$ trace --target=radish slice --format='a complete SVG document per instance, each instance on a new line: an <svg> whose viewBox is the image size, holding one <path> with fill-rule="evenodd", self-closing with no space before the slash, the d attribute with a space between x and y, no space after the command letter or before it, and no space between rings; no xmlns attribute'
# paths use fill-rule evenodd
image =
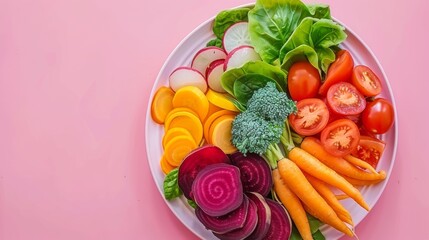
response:
<svg viewBox="0 0 429 240"><path fill-rule="evenodd" d="M246 221L243 227L226 233L225 234L221 234L213 233L215 236L222 240L236 240L245 239L252 234L256 227L258 222L258 215L257 208L256 204L252 201L249 201L248 213L247 214Z"/></svg>
<svg viewBox="0 0 429 240"><path fill-rule="evenodd" d="M250 46L244 45L246 46L241 46L234 49L228 54L225 61L224 68L225 71L234 68L238 68L244 65L245 63L250 62L261 60L260 56L256 52L252 46Z"/></svg>
<svg viewBox="0 0 429 240"><path fill-rule="evenodd" d="M206 74L206 70L210 64L214 61L221 59L225 59L226 58L226 54L224 50L220 48L213 46L209 46L211 47L207 47L203 48L196 53L192 61L191 66L193 69L197 70L201 73L206 77L205 72Z"/></svg>
<svg viewBox="0 0 429 240"><path fill-rule="evenodd" d="M241 179L243 186L245 192L256 192L266 197L271 190L273 184L270 166L268 164L262 157L256 154L247 154L245 157L241 152L236 152L230 156L233 165L237 166L240 170L241 175Z"/></svg>
<svg viewBox="0 0 429 240"><path fill-rule="evenodd" d="M233 211L225 215L218 217L213 217L208 215L198 207L194 210L197 217L204 226L208 229L219 234L223 234L242 227L244 226L247 217L249 202L249 198L246 196L243 197L243 202L240 207Z"/></svg>
<svg viewBox="0 0 429 240"><path fill-rule="evenodd" d="M251 45L251 42L248 29L248 22L237 22L229 27L225 32L223 39L223 44L224 48L227 53L231 52L234 49L241 46L246 45Z"/></svg>
<svg viewBox="0 0 429 240"><path fill-rule="evenodd" d="M169 82L170 86L175 92L179 89L186 86L193 86L198 87L201 91L205 93L207 90L207 83L204 77L199 71L192 68L186 67L179 67L173 71L169 77Z"/></svg>
<svg viewBox="0 0 429 240"><path fill-rule="evenodd" d="M206 77L209 88L217 92L225 93L226 92L222 86L221 83L221 77L224 72L224 59L220 59L213 62L208 67L206 73L207 71Z"/></svg>
<svg viewBox="0 0 429 240"><path fill-rule="evenodd" d="M199 207L207 214L214 217L222 216L238 208L242 204L243 198L243 193L242 184L240 178L240 170L236 167L232 165L223 163L218 163L207 166L199 172L192 185L192 189L194 200Z"/></svg>
<svg viewBox="0 0 429 240"><path fill-rule="evenodd" d="M206 145L192 151L185 157L180 166L178 172L178 184L183 193L185 197L189 199L193 199L192 189L192 185L198 173L204 168L209 165L217 163L230 163L230 159L228 157L219 147L211 145Z"/></svg>
<svg viewBox="0 0 429 240"><path fill-rule="evenodd" d="M245 239L249 240L260 240L264 238L270 227L271 219L271 210L267 203L266 204L265 198L261 194L255 193L248 193L248 195L249 199L255 203L257 207L258 218L258 222L256 227L252 234Z"/></svg>
<svg viewBox="0 0 429 240"><path fill-rule="evenodd" d="M271 221L270 226L268 231L263 239L266 240L280 240L289 239L291 235L292 229L292 223L288 213L287 212L284 207L277 202L266 198L266 202L271 210Z"/></svg>

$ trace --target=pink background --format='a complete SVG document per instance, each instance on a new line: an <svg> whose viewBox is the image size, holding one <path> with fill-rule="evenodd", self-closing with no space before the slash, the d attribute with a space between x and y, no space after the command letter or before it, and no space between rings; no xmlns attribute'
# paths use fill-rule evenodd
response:
<svg viewBox="0 0 429 240"><path fill-rule="evenodd" d="M170 211L156 188L146 158L144 123L150 90L158 72L171 51L194 28L221 10L249 2L244 0L226 0L212 1L190 0L178 1L94 0L58 1L50 0L0 0L0 240L135 239L197 239ZM361 239L420 239L427 234L426 219L429 212L429 194L427 190L429 163L423 150L429 147L427 137L429 131L426 99L429 88L427 72L429 38L426 34L428 22L425 16L429 7L426 0L391 1L385 0L363 0L359 1L325 0L331 6L332 14L351 28L368 44L380 61L389 79L395 95L399 120L399 140L396 163L388 185L377 204L355 231Z"/></svg>

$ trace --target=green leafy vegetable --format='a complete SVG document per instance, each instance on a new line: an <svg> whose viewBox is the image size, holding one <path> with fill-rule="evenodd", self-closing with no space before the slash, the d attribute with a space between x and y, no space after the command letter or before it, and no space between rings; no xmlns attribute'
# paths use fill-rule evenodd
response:
<svg viewBox="0 0 429 240"><path fill-rule="evenodd" d="M197 206L197 204L192 200L188 199L187 201L190 206L195 209Z"/></svg>
<svg viewBox="0 0 429 240"><path fill-rule="evenodd" d="M163 183L164 197L168 200L170 200L180 196L182 193L182 192L178 185L178 168L176 168L169 172L166 176Z"/></svg>
<svg viewBox="0 0 429 240"><path fill-rule="evenodd" d="M312 16L305 4L298 0L257 0L254 8L249 13L249 33L252 44L263 60L269 63L275 63L280 64L279 53L281 48L291 35L295 29L305 17Z"/></svg>
<svg viewBox="0 0 429 240"><path fill-rule="evenodd" d="M281 67L284 71L288 71L292 64L298 61L304 61L306 60L316 68L318 69L318 65L319 59L317 53L311 46L305 45L300 45L299 47L295 48L287 53L285 56L282 64Z"/></svg>
<svg viewBox="0 0 429 240"><path fill-rule="evenodd" d="M328 68L332 62L334 62L336 58L335 52L330 48L318 48L317 47L316 52L318 56L320 69L323 71L321 72L327 73Z"/></svg>
<svg viewBox="0 0 429 240"><path fill-rule="evenodd" d="M327 48L338 45L346 39L347 35L344 31L346 29L340 25L329 19L321 19L313 23L311 30L311 35L310 37L314 47L317 48Z"/></svg>
<svg viewBox="0 0 429 240"><path fill-rule="evenodd" d="M240 68L235 68L227 71L222 75L221 82L222 86L229 94L234 95L234 83L236 80L244 75L251 73L254 73L266 76L276 81L279 86L285 91L287 90L286 83L286 74L278 67L274 66L262 61L253 61L245 64Z"/></svg>
<svg viewBox="0 0 429 240"><path fill-rule="evenodd" d="M215 17L213 25L213 31L217 38L222 39L225 32L230 26L237 22L243 21L247 21L248 19L248 13L250 9L248 8L238 8L236 9L226 10L219 12L217 16Z"/></svg>
<svg viewBox="0 0 429 240"><path fill-rule="evenodd" d="M329 5L323 4L307 4L307 7L312 17L322 19L322 18L331 19L330 10Z"/></svg>
<svg viewBox="0 0 429 240"><path fill-rule="evenodd" d="M263 75L255 73L249 73L240 77L236 80L235 80L233 89L234 95L239 102L244 106L248 106L247 105L248 100L252 97L253 93L257 90L264 87L269 82L273 82L275 85L276 81L272 79Z"/></svg>
<svg viewBox="0 0 429 240"><path fill-rule="evenodd" d="M215 46L221 48L223 47L223 44L221 39L216 38L211 40L206 44L207 47L211 46Z"/></svg>

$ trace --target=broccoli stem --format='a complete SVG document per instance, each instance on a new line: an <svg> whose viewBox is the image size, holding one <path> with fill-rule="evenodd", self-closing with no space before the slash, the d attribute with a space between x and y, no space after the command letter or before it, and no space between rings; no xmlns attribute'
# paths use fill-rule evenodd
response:
<svg viewBox="0 0 429 240"><path fill-rule="evenodd" d="M285 126L282 133L280 140L281 144L282 143L285 153L286 157L289 153L295 146L292 135L289 125L288 120L285 121Z"/></svg>
<svg viewBox="0 0 429 240"><path fill-rule="evenodd" d="M275 143L271 144L270 144L267 150L264 155L268 162L272 170L277 168L277 161L278 161L285 157L284 156L278 144Z"/></svg>

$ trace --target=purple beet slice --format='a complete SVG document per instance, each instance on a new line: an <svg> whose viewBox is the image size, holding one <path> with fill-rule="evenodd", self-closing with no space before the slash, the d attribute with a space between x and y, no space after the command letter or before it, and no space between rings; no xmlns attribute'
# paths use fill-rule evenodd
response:
<svg viewBox="0 0 429 240"><path fill-rule="evenodd" d="M255 203L257 207L258 221L257 225L255 229L250 236L247 237L246 240L260 240L264 238L268 231L270 227L271 221L271 209L268 204L267 204L265 199L261 194L254 192L250 193L247 194L247 195L251 201Z"/></svg>
<svg viewBox="0 0 429 240"><path fill-rule="evenodd" d="M275 201L265 198L266 201L271 210L271 221L269 229L267 233L263 239L266 240L280 240L289 239L291 235L292 229L291 221L289 215L286 210L282 205Z"/></svg>

